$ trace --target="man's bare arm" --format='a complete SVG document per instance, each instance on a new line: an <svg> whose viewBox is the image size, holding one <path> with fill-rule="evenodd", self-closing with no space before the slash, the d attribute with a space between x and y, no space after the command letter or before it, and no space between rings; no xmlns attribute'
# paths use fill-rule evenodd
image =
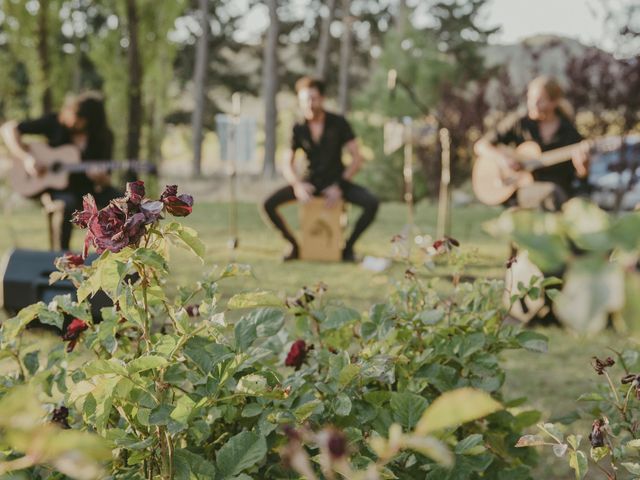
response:
<svg viewBox="0 0 640 480"><path fill-rule="evenodd" d="M344 172L342 178L345 180L350 181L360 169L363 163L363 159L359 150L358 144L356 139L353 139L346 143L346 148L352 158L352 162Z"/></svg>

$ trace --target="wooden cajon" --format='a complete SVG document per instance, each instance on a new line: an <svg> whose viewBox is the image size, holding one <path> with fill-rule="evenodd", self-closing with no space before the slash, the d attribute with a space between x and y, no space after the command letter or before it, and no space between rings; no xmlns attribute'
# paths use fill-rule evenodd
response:
<svg viewBox="0 0 640 480"><path fill-rule="evenodd" d="M300 256L301 260L326 261L340 261L342 257L344 216L344 203L341 199L331 208L326 208L326 199L319 197L313 197L307 202L300 205L299 210L300 240L299 238Z"/></svg>

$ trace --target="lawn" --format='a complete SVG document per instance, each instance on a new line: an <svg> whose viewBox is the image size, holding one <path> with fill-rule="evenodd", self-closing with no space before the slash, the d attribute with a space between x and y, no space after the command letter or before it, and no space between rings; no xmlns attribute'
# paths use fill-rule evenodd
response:
<svg viewBox="0 0 640 480"><path fill-rule="evenodd" d="M285 245L278 235L265 225L255 204L243 203L239 205L239 248L235 251L229 250L228 204L197 202L193 214L185 219L186 224L196 229L208 247L204 266L185 252L174 250L172 256L174 286L195 281L204 269L234 261L251 264L256 278L228 281L222 287L225 297L241 290L267 289L290 295L303 286L322 281L328 285L330 297L361 310L387 296L392 280L401 278L405 267L402 263L395 263L383 273L369 272L354 264L330 264L303 262L282 263L280 259ZM599 379L589 365L591 357L611 354L607 347L618 349L637 345L633 340L610 332L588 339L574 336L558 328L547 328L542 330L550 339L548 354L537 354L521 351L509 353L504 357L507 373L505 392L508 398L528 397L527 404L542 411L542 419L558 418L570 414L576 407L575 399L582 393L591 391ZM452 217L452 236L460 241L462 250L473 251L477 264L470 270L470 274L502 277L509 246L490 238L482 229L482 223L498 214L500 210L479 206L468 206L456 210ZM43 249L47 245L44 216L35 203L21 203L0 217L0 228L5 233L0 238L0 252L6 252L11 248ZM357 246L358 255L389 256L392 248L391 237L405 229L406 209L402 204L387 203L382 206L375 224L365 235ZM436 207L423 201L416 208L417 231L423 234L434 234L436 220ZM562 469L547 451L544 456L539 478L572 478L565 465ZM295 225L297 213L295 206L284 207L287 218ZM81 232L75 232L73 246L79 250L82 240ZM582 436L588 435L588 424L583 424ZM357 212L354 208L350 213L351 226Z"/></svg>

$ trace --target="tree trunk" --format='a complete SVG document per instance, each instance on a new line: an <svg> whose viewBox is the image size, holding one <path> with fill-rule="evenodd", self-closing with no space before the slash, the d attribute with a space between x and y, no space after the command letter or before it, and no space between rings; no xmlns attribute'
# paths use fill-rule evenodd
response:
<svg viewBox="0 0 640 480"><path fill-rule="evenodd" d="M199 0L199 9L201 33L197 46L194 74L194 108L192 118L193 146L193 175L198 177L201 173L201 163L203 132L204 103L205 95L205 78L207 69L209 36L210 32L208 0Z"/></svg>
<svg viewBox="0 0 640 480"><path fill-rule="evenodd" d="M330 26L333 21L335 13L336 0L328 0L327 4L328 10L328 15L322 21L316 61L316 69L315 73L317 78L324 80L326 80L329 56L329 50L331 37L330 34Z"/></svg>
<svg viewBox="0 0 640 480"><path fill-rule="evenodd" d="M141 90L142 78L142 67L139 49L138 34L139 20L136 0L127 0L127 17L129 42L127 54L128 56L129 78L128 105L128 129L126 149L126 155L128 159L137 159L139 156L142 119L142 94ZM128 180L135 177L132 171L127 173Z"/></svg>
<svg viewBox="0 0 640 480"><path fill-rule="evenodd" d="M48 40L49 30L48 26L49 16L49 0L40 0L40 8L38 14L38 55L40 63L43 84L42 99L42 113L45 114L51 112L53 108L51 85L51 66L49 56Z"/></svg>
<svg viewBox="0 0 640 480"><path fill-rule="evenodd" d="M353 18L350 13L351 0L342 0L343 18L343 29L341 41L340 56L339 85L338 95L339 107L342 114L346 114L349 108L349 71L352 52L352 30Z"/></svg>
<svg viewBox="0 0 640 480"><path fill-rule="evenodd" d="M276 143L277 109L276 98L278 87L277 55L278 39L278 31L277 0L267 0L269 10L270 22L265 43L263 73L263 90L265 101L265 147L263 171L266 176L273 176L275 172L275 165Z"/></svg>

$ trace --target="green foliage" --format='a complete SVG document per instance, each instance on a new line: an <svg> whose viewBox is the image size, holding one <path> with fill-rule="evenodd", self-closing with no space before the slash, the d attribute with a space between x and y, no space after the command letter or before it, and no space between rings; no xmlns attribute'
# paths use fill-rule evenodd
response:
<svg viewBox="0 0 640 480"><path fill-rule="evenodd" d="M603 361L594 356L592 365L595 371L603 380L596 391L583 394L577 399L578 411L578 418L591 422L591 431L563 436L564 425L547 423L537 425L542 435L524 435L517 443L516 447L551 446L555 456L566 459L570 468L574 471L576 480L584 479L589 470L597 472L602 478L635 479L640 475L640 440L638 440L638 422L640 418L640 376L634 373L640 367L638 350L627 350L615 353L617 360L609 357ZM614 370L622 377L612 375ZM587 441L581 442L585 436Z"/></svg>
<svg viewBox="0 0 640 480"><path fill-rule="evenodd" d="M357 475L376 470L381 478L529 478L528 467L536 460L532 452L513 448L521 430L537 421L538 415L504 399L500 392L504 379L499 355L507 349L546 350L545 337L504 324L503 283L491 280L461 283L457 272L453 284L439 285L420 276L418 267L410 268L389 299L362 313L327 298L323 283L285 299L266 291L240 293L224 301L218 286L228 278L251 276L250 268L239 264L216 269L193 285L182 285L177 295L168 295L165 284L170 278L169 245L179 243L199 261L205 250L195 234L174 222L150 226L138 248L128 247L117 253L107 251L89 266L61 271L52 278L69 278L78 285L80 304L59 296L50 303L31 306L3 324L0 339L0 358L16 366L0 380L0 402L9 401L25 387L33 390L31 397L46 405L32 425L62 439L76 434L89 435L81 450L89 464L105 469L112 478L299 478L281 464L281 452L305 456L314 475L348 467ZM28 468L36 476L50 468L77 478L84 477L60 466L66 452L55 450L51 456L32 456L16 423L1 423L0 464L6 469ZM87 329L73 333L69 325L65 329L65 342L25 344L24 327L36 317L55 326L69 316L85 320ZM101 323L92 323L86 299L100 288L115 302L113 307L103 309ZM49 411L67 406L69 431L51 423ZM338 456L327 438L344 438L345 447ZM309 458L305 444L318 446L321 456ZM93 445L105 445L112 455L105 460L104 448L88 448ZM430 261L439 262L448 255L441 252ZM285 432L300 431L300 441Z"/></svg>
<svg viewBox="0 0 640 480"><path fill-rule="evenodd" d="M564 204L561 213L547 213L532 211L506 211L497 219L486 223L486 229L495 236L509 238L529 253L529 258L546 274L564 274L562 291L554 297L554 312L562 323L578 332L595 333L605 328L611 318L614 327L622 331L637 331L640 312L637 296L634 289L640 282L640 274L636 267L640 253L640 212L631 212L615 217L608 214L595 205L579 198L575 198Z"/></svg>

